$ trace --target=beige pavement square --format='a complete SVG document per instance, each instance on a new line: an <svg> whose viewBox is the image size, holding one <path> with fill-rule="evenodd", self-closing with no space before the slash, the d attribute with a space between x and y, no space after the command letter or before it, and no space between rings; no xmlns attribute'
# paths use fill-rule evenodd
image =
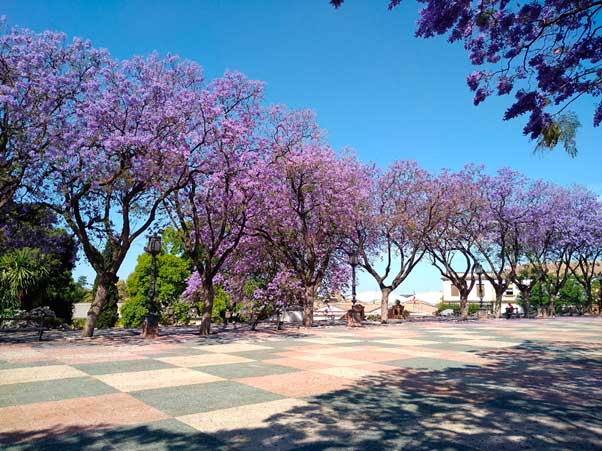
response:
<svg viewBox="0 0 602 451"><path fill-rule="evenodd" d="M196 429L205 433L214 433L220 431L226 431L240 429L263 428L270 427L273 421L267 421L272 416L289 410L298 407L306 406L307 402L294 398L288 398L268 402L248 405L177 417L176 419Z"/></svg>
<svg viewBox="0 0 602 451"><path fill-rule="evenodd" d="M139 371L134 374L130 372L111 374L96 376L96 378L109 385L123 392L127 392L176 386L198 384L224 380L223 378L187 368L167 368L167 369L144 371Z"/></svg>
<svg viewBox="0 0 602 451"><path fill-rule="evenodd" d="M231 353L253 351L257 351L269 349L273 349L268 346L263 346L255 344L247 343L229 343L231 344L195 346L194 349L198 349L209 352L220 353Z"/></svg>
<svg viewBox="0 0 602 451"><path fill-rule="evenodd" d="M190 368L193 367L226 364L250 362L254 360L228 354L212 353L210 354L191 355L167 357L155 358L157 360L177 366Z"/></svg>
<svg viewBox="0 0 602 451"><path fill-rule="evenodd" d="M19 368L0 370L0 385L41 381L79 377L88 377L88 374L66 365L51 365L49 366L43 366L23 368Z"/></svg>
<svg viewBox="0 0 602 451"><path fill-rule="evenodd" d="M474 339L485 340L493 339L496 337L492 336L488 336L475 334L470 334L466 333L468 334L444 334L439 336L439 338L442 338L452 340L476 340Z"/></svg>
<svg viewBox="0 0 602 451"><path fill-rule="evenodd" d="M456 344L460 344L479 347L497 348L501 348L515 346L519 343L513 342L507 342L491 340L481 340L475 339L473 340L466 340L454 342Z"/></svg>
<svg viewBox="0 0 602 451"><path fill-rule="evenodd" d="M13 363L25 361L37 361L50 360L46 355L38 351L36 351L28 347L19 347L15 346L15 347L8 349L0 349L0 360L5 360Z"/></svg>

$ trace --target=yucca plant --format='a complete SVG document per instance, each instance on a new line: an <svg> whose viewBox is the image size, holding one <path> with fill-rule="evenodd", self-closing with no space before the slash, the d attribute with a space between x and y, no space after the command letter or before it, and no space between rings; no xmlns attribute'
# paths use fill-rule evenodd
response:
<svg viewBox="0 0 602 451"><path fill-rule="evenodd" d="M30 291L38 286L43 279L49 275L49 270L46 266L43 256L37 249L25 248L21 248L8 252L0 257L0 301L2 304L2 309L11 308L19 308L24 297Z"/></svg>

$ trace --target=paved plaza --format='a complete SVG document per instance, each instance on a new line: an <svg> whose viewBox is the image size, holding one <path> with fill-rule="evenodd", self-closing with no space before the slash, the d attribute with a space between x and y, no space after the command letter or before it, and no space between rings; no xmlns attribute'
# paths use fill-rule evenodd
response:
<svg viewBox="0 0 602 451"><path fill-rule="evenodd" d="M188 449L213 450L224 449L327 450L340 449L493 450L498 449L585 450L602 448L602 320L595 318L561 318L545 320L504 320L481 322L423 322L349 329L344 327L228 332L201 339L192 329L171 330L156 341L143 341L130 331L86 340L51 336L46 342L0 343L0 448L11 450L141 449L164 450Z"/></svg>

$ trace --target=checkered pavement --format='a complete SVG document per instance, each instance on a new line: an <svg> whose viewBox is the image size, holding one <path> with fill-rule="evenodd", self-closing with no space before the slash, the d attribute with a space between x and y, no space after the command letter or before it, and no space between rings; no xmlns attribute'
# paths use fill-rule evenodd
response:
<svg viewBox="0 0 602 451"><path fill-rule="evenodd" d="M515 320L462 323L424 323L350 329L339 327L315 329L294 334L249 334L230 340L227 334L216 339L190 336L180 341L162 337L154 341L131 343L127 340L106 342L101 339L8 345L0 346L0 444L11 449L79 448L104 449L170 449L179 442L183 448L223 449L306 449L333 433L315 420L317 408L322 418L337 418L331 428L338 428L343 435L329 438L350 444L343 431L357 431L359 421L351 422L336 409L348 409L346 398L338 408L335 394L380 384L394 385L398 391L392 399L384 399L383 403L394 401L399 412L410 405L401 401L409 389L431 399L487 403L493 400L486 390L470 395L468 387L439 384L424 388L425 375L464 370L471 376L476 368L488 368L526 343L561 347L577 343L585 346L583 353L599 365L601 360L602 322L596 319L573 321L558 319L546 321ZM361 432L363 439L385 443L387 438L364 427ZM525 387L507 386L508 392L525 394ZM130 431L141 427L145 433L119 435L118 431ZM437 414L436 410L423 417L433 422ZM534 389L541 397L552 396ZM307 412L313 412L313 422L308 419ZM78 441L82 434L88 434L85 441ZM302 430L302 438L292 432ZM442 422L454 422L447 416Z"/></svg>

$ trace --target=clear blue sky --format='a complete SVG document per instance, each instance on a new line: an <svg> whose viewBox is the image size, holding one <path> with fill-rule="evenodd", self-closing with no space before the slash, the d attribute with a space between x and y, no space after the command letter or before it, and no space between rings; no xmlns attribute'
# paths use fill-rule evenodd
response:
<svg viewBox="0 0 602 451"><path fill-rule="evenodd" d="M502 166L509 166L530 176L565 184L580 183L602 194L602 130L591 127L594 101L586 98L575 107L583 124L578 137L579 156L572 160L560 150L546 156L532 155L533 144L521 134L522 120L504 123L500 118L510 99L491 99L478 107L473 107L471 94L465 84L465 77L472 69L461 46L447 44L444 38L424 40L413 37L418 4L408 0L391 13L386 8L387 0L348 0L340 10L334 10L326 0L236 0L172 1L62 0L44 1L2 0L0 14L6 15L8 23L40 31L50 29L90 39L94 46L107 48L116 59L153 52L174 53L201 63L208 78L219 76L226 69L242 71L250 77L266 82L267 102L314 109L333 147L353 147L362 160L384 166L396 159L413 159L428 170L437 171L444 167L456 169L469 162L485 164L490 172ZM441 289L437 272L425 264L398 291L405 292ZM122 279L131 272L144 243L136 242L120 273ZM93 281L93 273L81 258L76 273ZM360 290L375 289L368 275L361 275Z"/></svg>

